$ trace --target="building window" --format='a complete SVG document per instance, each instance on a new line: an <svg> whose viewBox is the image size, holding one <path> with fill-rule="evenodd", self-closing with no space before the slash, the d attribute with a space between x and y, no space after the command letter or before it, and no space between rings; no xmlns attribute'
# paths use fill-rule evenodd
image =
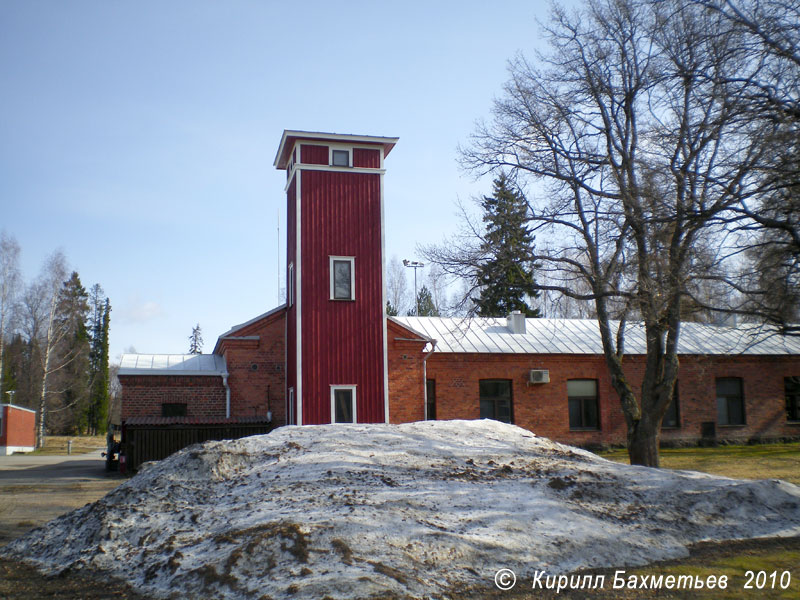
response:
<svg viewBox="0 0 800 600"><path fill-rule="evenodd" d="M354 257L332 257L330 259L330 298L333 300L354 300Z"/></svg>
<svg viewBox="0 0 800 600"><path fill-rule="evenodd" d="M597 390L597 381L593 379L578 379L567 381L569 424L570 429L585 430L594 430L599 429L599 416Z"/></svg>
<svg viewBox="0 0 800 600"><path fill-rule="evenodd" d="M662 428L680 428L678 382L676 381L673 392L673 396L671 401L667 408L662 421Z"/></svg>
<svg viewBox="0 0 800 600"><path fill-rule="evenodd" d="M350 151L341 149L331 149L331 158L330 163L332 166L343 167L350 167Z"/></svg>
<svg viewBox="0 0 800 600"><path fill-rule="evenodd" d="M289 263L287 270L287 307L293 306L294 302L294 267L293 263Z"/></svg>
<svg viewBox="0 0 800 600"><path fill-rule="evenodd" d="M485 419L492 419L507 423L513 423L511 380L497 379L479 381L480 407L480 418Z"/></svg>
<svg viewBox="0 0 800 600"><path fill-rule="evenodd" d="M183 403L164 403L161 405L162 411L162 417L183 417L187 416L187 404Z"/></svg>
<svg viewBox="0 0 800 600"><path fill-rule="evenodd" d="M337 386L331 388L331 407L332 423L356 423L356 386Z"/></svg>
<svg viewBox="0 0 800 600"><path fill-rule="evenodd" d="M731 377L727 378L717 378L716 383L717 406L718 412L718 425L745 425L745 417L744 402L741 378Z"/></svg>
<svg viewBox="0 0 800 600"><path fill-rule="evenodd" d="M426 420L436 420L436 391L435 380L431 379L426 379L426 414L425 416Z"/></svg>
<svg viewBox="0 0 800 600"><path fill-rule="evenodd" d="M787 377L784 379L785 385L785 390L787 417L787 421L792 422L800 422L800 377L795 376L791 377Z"/></svg>

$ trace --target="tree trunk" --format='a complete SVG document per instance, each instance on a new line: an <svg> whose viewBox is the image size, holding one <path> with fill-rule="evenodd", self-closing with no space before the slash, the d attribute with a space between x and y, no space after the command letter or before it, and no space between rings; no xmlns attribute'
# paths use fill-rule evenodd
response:
<svg viewBox="0 0 800 600"><path fill-rule="evenodd" d="M659 431L648 424L645 420L640 420L633 425L629 430L628 435L628 448L630 464L635 465L639 465L657 468L660 466L659 459Z"/></svg>

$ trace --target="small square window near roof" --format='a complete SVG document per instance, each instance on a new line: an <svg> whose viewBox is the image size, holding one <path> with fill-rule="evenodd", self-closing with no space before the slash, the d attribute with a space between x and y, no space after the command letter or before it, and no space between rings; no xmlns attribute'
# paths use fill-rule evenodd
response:
<svg viewBox="0 0 800 600"><path fill-rule="evenodd" d="M349 167L350 165L350 154L349 150L343 150L333 149L331 153L331 162L332 166Z"/></svg>

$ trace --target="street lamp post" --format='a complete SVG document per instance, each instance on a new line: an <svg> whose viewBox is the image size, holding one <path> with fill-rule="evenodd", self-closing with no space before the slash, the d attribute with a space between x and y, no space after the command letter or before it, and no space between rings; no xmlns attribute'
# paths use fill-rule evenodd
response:
<svg viewBox="0 0 800 600"><path fill-rule="evenodd" d="M417 269L424 267L424 263L417 261L411 261L407 259L403 259L403 266L414 269L414 291L416 311L415 316L419 316L419 300L417 290Z"/></svg>

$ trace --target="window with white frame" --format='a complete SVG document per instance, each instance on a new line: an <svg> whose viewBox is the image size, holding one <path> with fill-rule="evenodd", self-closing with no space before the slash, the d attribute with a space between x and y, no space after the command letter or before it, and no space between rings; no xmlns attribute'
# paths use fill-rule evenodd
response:
<svg viewBox="0 0 800 600"><path fill-rule="evenodd" d="M287 410L287 425L296 425L297 422L296 417L295 394L294 387L288 387Z"/></svg>
<svg viewBox="0 0 800 600"><path fill-rule="evenodd" d="M330 154L330 165L338 167L350 167L351 165L350 158L351 154L349 149L342 149L332 148Z"/></svg>
<svg viewBox="0 0 800 600"><path fill-rule="evenodd" d="M356 423L356 409L357 405L356 400L356 386L331 386L331 418L332 423Z"/></svg>
<svg viewBox="0 0 800 600"><path fill-rule="evenodd" d="M287 307L291 307L294 303L294 267L293 263L289 263L287 270Z"/></svg>
<svg viewBox="0 0 800 600"><path fill-rule="evenodd" d="M330 259L330 299L335 300L354 300L354 257L340 257L332 256Z"/></svg>

